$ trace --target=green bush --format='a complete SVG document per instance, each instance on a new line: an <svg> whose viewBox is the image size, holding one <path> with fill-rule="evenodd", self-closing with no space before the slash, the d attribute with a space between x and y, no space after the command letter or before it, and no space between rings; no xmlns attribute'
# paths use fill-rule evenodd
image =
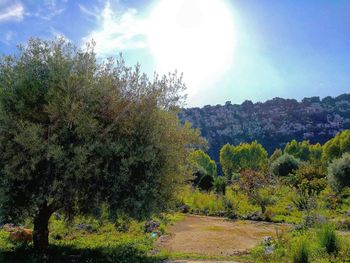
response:
<svg viewBox="0 0 350 263"><path fill-rule="evenodd" d="M304 238L300 243L298 243L293 252L293 263L309 263L310 261L310 250L307 242Z"/></svg>
<svg viewBox="0 0 350 263"><path fill-rule="evenodd" d="M316 167L307 165L301 167L297 170L296 170L294 175L289 180L290 184L298 190L298 192L305 193L309 195L319 194L320 192L326 188L327 184L326 175L320 167Z"/></svg>
<svg viewBox="0 0 350 263"><path fill-rule="evenodd" d="M203 175L198 177L200 178L197 185L197 187L200 189L206 191L210 191L212 189L214 181L214 177L213 177L209 175Z"/></svg>
<svg viewBox="0 0 350 263"><path fill-rule="evenodd" d="M338 252L340 248L338 238L334 226L329 224L325 224L320 231L319 235L320 245L324 248L326 249L327 253L332 254L334 254Z"/></svg>
<svg viewBox="0 0 350 263"><path fill-rule="evenodd" d="M214 190L216 193L225 195L226 191L226 178L222 176L218 177L216 177L213 182L213 186Z"/></svg>
<svg viewBox="0 0 350 263"><path fill-rule="evenodd" d="M272 172L277 176L287 176L299 168L301 163L299 159L296 158L291 155L287 154L283 154L283 155L275 160L271 165Z"/></svg>
<svg viewBox="0 0 350 263"><path fill-rule="evenodd" d="M328 171L328 178L331 184L339 191L346 187L350 186L350 154L346 153L340 158L333 161L330 165Z"/></svg>

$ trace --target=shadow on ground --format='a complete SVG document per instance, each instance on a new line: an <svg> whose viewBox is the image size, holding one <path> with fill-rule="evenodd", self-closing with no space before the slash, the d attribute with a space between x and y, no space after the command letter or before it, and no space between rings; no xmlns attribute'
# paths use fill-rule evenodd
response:
<svg viewBox="0 0 350 263"><path fill-rule="evenodd" d="M0 262L3 263L72 263L129 263L146 263L161 262L166 259L155 256L149 256L145 253L137 249L131 245L123 245L111 248L102 247L102 248L77 249L72 247L51 245L45 256L39 256L35 254L32 248L27 246L18 247L12 251L0 251Z"/></svg>

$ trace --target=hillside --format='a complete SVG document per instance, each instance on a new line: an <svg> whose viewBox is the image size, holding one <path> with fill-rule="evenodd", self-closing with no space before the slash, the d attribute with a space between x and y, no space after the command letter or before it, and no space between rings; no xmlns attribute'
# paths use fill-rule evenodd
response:
<svg viewBox="0 0 350 263"><path fill-rule="evenodd" d="M253 103L250 101L246 101L240 105L232 104L228 102L224 105L211 106L207 105L202 108L188 108L183 110L180 114L180 120L192 122L193 126L200 129L202 134L209 142L209 154L213 159L218 160L220 148L226 143L235 144L256 140L261 143L268 151L271 154L275 148L283 148L286 143L292 139L301 140L308 140L312 143L323 143L332 137L338 132L344 129L350 129L350 94L344 94L335 98L327 97L321 100L319 97L305 98L300 102L294 99L289 99L275 98L262 103Z"/></svg>

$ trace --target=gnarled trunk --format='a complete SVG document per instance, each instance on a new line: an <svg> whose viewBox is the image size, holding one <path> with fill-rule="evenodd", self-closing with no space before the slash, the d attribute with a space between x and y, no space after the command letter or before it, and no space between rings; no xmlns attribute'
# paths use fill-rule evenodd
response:
<svg viewBox="0 0 350 263"><path fill-rule="evenodd" d="M41 207L37 215L35 216L34 221L33 242L35 251L42 254L46 252L48 248L49 240L48 241L49 231L48 229L49 219L53 212L50 208L45 205Z"/></svg>

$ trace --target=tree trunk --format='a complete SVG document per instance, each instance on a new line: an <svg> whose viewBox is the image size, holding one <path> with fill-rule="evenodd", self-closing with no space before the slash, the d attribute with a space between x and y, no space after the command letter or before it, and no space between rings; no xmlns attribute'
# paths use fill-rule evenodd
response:
<svg viewBox="0 0 350 263"><path fill-rule="evenodd" d="M45 205L45 206L41 207L37 215L35 216L34 221L33 242L35 251L38 253L42 254L46 252L47 251L49 242L48 241L49 230L48 229L49 219L53 212L50 208Z"/></svg>

